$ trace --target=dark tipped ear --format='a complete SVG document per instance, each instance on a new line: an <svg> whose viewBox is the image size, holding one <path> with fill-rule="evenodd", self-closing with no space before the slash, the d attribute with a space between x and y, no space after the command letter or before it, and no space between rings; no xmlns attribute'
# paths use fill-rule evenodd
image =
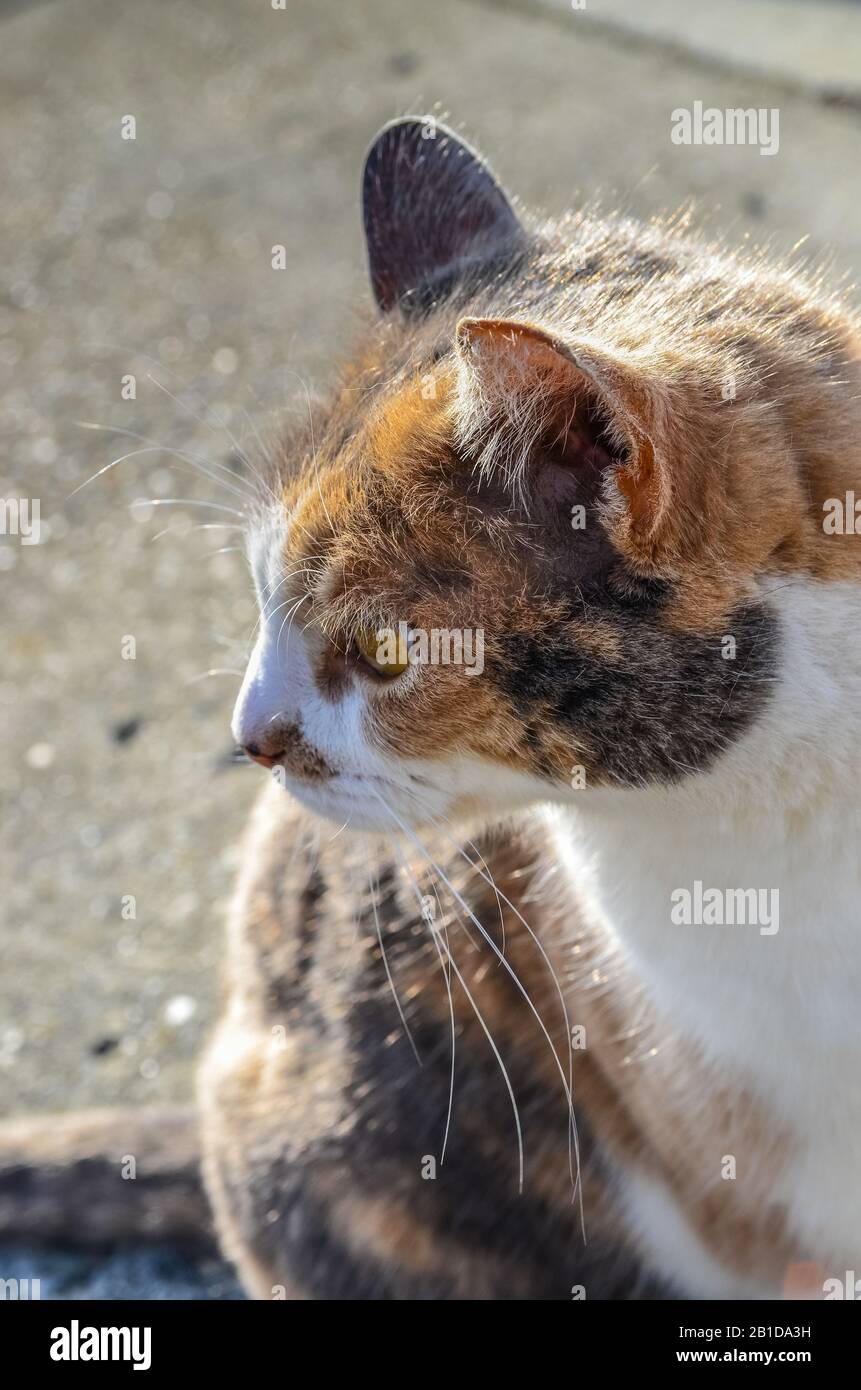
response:
<svg viewBox="0 0 861 1390"><path fill-rule="evenodd" d="M379 306L386 312L411 294L428 288L432 298L443 298L451 284L485 259L515 255L524 242L524 232L505 194L479 156L431 117L409 117L389 124L378 134L366 158L363 180L363 212L372 287Z"/></svg>

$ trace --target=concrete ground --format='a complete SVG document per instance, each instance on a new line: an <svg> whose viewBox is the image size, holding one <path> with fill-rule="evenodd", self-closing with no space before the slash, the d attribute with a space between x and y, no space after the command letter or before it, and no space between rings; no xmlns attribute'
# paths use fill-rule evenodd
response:
<svg viewBox="0 0 861 1390"><path fill-rule="evenodd" d="M521 197L556 212L597 191L645 216L695 198L714 230L789 247L800 240L852 277L861 265L861 206L857 194L861 121L847 53L861 54L861 13L855 5L830 5L841 25L817 30L815 81L805 79L812 6L749 0L723 39L703 18L711 6L564 5L560 0L317 0L274 10L266 0L69 0L27 6L0 3L0 164L4 168L0 317L0 496L40 499L41 543L0 534L2 580L0 934L0 1113L189 1096L194 1062L215 1010L225 904L236 866L238 837L261 773L230 762L229 712L255 616L236 532L231 527L244 465L277 433L279 412L305 408L300 379L324 381L351 335L354 306L367 300L356 188L364 149L378 126L397 113L432 107L449 115ZM780 108L780 151L671 144L670 111L693 104ZM176 448L237 472L227 488L201 478L169 451ZM87 477L129 451L139 451L77 493ZM286 270L272 270L271 248L286 246Z"/></svg>

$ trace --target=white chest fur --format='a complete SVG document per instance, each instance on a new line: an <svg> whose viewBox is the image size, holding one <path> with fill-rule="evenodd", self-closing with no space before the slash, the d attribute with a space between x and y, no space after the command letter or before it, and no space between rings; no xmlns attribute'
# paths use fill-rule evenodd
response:
<svg viewBox="0 0 861 1390"><path fill-rule="evenodd" d="M861 586L799 582L775 587L773 599L782 625L782 675L768 710L752 731L723 758L718 768L669 790L582 791L582 800L552 822L561 860L580 884L588 882L596 910L614 936L659 1014L700 1047L705 1058L759 1097L790 1139L788 1163L775 1176L774 1200L785 1203L800 1259L819 1261L830 1275L861 1266L861 644ZM635 1217L653 1240L670 1242L689 1279L705 1293L730 1293L708 1261L694 1256L670 1218L671 1196L636 1183L631 1194ZM740 911L738 890L757 890L759 914L749 891Z"/></svg>

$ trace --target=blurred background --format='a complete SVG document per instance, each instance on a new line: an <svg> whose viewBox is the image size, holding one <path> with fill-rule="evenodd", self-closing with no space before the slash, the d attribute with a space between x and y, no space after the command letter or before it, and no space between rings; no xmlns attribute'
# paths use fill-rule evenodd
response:
<svg viewBox="0 0 861 1390"><path fill-rule="evenodd" d="M0 797L0 1114L190 1097L194 1065L216 1006L225 906L237 864L239 835L261 774L232 760L229 718L255 616L238 530L236 478L276 438L283 413L307 408L302 384L324 386L368 299L357 193L363 153L379 125L399 113L435 110L483 151L511 192L554 213L596 193L645 217L695 200L700 222L732 241L769 239L784 252L806 237L805 250L851 280L861 265L861 6L784 0L584 0L50 0L0 4L0 161L4 170L0 310L0 499L39 499L40 543L0 533ZM780 149L672 144L671 111L694 105L778 109ZM104 1263L96 1274L71 1271L64 1287L98 1296L147 1281ZM203 478L173 451L205 462L219 480ZM274 246L285 247L283 269L272 268Z"/></svg>

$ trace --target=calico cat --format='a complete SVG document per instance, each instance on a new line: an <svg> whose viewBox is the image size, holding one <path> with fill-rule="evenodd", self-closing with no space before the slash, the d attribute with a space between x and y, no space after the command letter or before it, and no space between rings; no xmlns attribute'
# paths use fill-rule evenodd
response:
<svg viewBox="0 0 861 1390"><path fill-rule="evenodd" d="M254 1296L366 1299L821 1296L824 1278L861 1266L861 1087L858 750L861 731L861 545L823 520L861 481L861 351L856 320L816 282L700 243L683 228L581 213L544 223L518 212L480 158L449 131L416 118L385 127L368 155L362 192L371 281L379 311L322 412L283 444L249 542L262 619L233 719L236 741L273 775L251 824L231 931L227 1006L201 1073L206 1178L223 1244ZM481 635L482 670L452 657L451 633Z"/></svg>
<svg viewBox="0 0 861 1390"><path fill-rule="evenodd" d="M250 827L230 931L225 1009L199 1074L205 1175L221 1244L257 1298L445 1299L822 1297L827 1280L861 1267L861 1118L859 756L861 733L861 546L851 523L861 486L861 344L857 321L818 281L699 242L680 221L644 225L587 211L545 223L515 208L478 155L435 122L409 118L384 128L367 156L362 201L376 313L323 409L285 439L262 492L248 543L262 616L233 720L236 740L271 773ZM101 1216L100 1235L201 1227L193 1129L173 1110L147 1137L137 1116L119 1118L111 1151L103 1115L79 1119L67 1143L54 1121L22 1121L0 1134L0 1230L65 1231L70 1192ZM118 1155L146 1153L133 1193L118 1179Z"/></svg>

